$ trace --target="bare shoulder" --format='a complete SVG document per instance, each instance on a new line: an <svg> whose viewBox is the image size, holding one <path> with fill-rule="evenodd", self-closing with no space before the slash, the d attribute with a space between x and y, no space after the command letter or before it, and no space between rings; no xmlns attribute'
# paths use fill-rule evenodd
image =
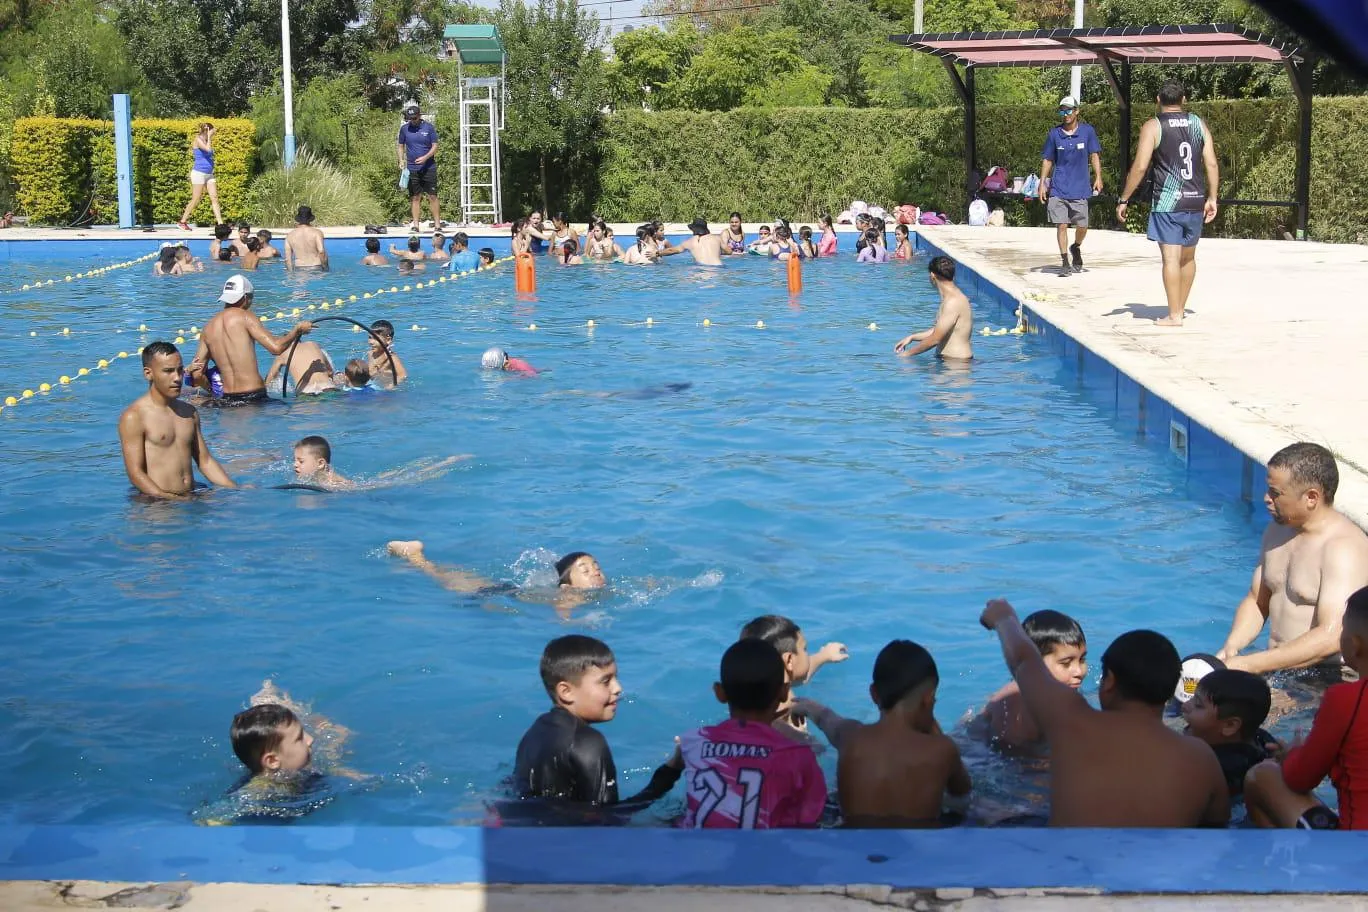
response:
<svg viewBox="0 0 1368 912"><path fill-rule="evenodd" d="M1345 550L1350 551L1356 555L1368 555L1368 535L1349 519L1341 514L1337 514L1337 521L1327 544L1327 549Z"/></svg>
<svg viewBox="0 0 1368 912"><path fill-rule="evenodd" d="M1261 541L1261 552L1266 553L1279 547L1296 537L1297 532L1289 526L1279 524L1271 521L1265 529Z"/></svg>
<svg viewBox="0 0 1368 912"><path fill-rule="evenodd" d="M140 430L143 423L144 412L149 403L148 397L144 395L127 406L121 414L118 425L121 434Z"/></svg>

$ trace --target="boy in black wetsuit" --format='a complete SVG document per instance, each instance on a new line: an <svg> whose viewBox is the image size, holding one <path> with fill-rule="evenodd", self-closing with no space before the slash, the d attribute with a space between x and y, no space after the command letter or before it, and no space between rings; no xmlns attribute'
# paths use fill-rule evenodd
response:
<svg viewBox="0 0 1368 912"><path fill-rule="evenodd" d="M619 800L617 772L606 738L592 725L613 720L622 691L612 650L602 641L584 635L568 635L550 641L545 648L540 663L541 679L555 706L536 720L520 741L515 760L514 789L521 799L550 799L598 806L631 804L643 807L669 792L682 773L683 763L677 747L672 758L656 770L646 788L628 799Z"/></svg>
<svg viewBox="0 0 1368 912"><path fill-rule="evenodd" d="M1266 745L1271 739L1260 728L1271 709L1271 690L1261 676L1246 672L1222 668L1210 672L1201 678L1191 699L1181 706L1188 733L1210 744L1221 764L1232 799L1242 795L1246 775L1250 769L1270 756Z"/></svg>

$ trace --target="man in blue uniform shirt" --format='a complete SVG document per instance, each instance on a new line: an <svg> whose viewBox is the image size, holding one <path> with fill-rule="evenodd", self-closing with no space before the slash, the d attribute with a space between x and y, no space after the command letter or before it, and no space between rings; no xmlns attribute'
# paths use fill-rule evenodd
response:
<svg viewBox="0 0 1368 912"><path fill-rule="evenodd" d="M437 195L437 168L434 160L438 149L438 136L434 126L422 119L418 105L410 105L404 109L405 123L399 128L397 149L400 168L408 171L408 191L411 199L412 231L419 231L422 198L426 196L429 202L434 230L441 228L440 207Z"/></svg>
<svg viewBox="0 0 1368 912"><path fill-rule="evenodd" d="M1046 203L1048 220L1057 226L1058 246L1061 258L1061 274L1066 275L1083 269L1081 246L1089 225L1089 201L1092 195L1101 192L1103 184L1100 156L1101 146L1091 125L1079 121L1077 100L1071 95L1061 99L1058 112L1063 122L1050 130L1042 150L1040 200ZM1068 227L1075 226L1074 244L1068 245ZM1094 178L1090 186L1088 180L1090 164Z"/></svg>

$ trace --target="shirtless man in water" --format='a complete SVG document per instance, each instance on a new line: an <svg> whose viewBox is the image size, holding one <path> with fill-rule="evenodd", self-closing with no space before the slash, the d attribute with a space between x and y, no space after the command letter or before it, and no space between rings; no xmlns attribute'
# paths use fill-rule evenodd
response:
<svg viewBox="0 0 1368 912"><path fill-rule="evenodd" d="M196 354L188 370L192 381L203 371L210 360L214 361L222 376L223 397L213 401L228 405L268 401L268 396L259 370L254 343L259 343L274 355L284 354L294 340L311 331L312 323L306 321L298 324L283 337L274 337L250 309L253 301L253 286L244 276L235 275L227 280L219 300L225 307L204 326Z"/></svg>
<svg viewBox="0 0 1368 912"><path fill-rule="evenodd" d="M699 217L688 225L693 234L691 238L685 240L676 249L680 251L688 251L698 265L721 266L721 237L712 234L706 221Z"/></svg>
<svg viewBox="0 0 1368 912"><path fill-rule="evenodd" d="M1170 641L1154 631L1136 630L1120 635L1101 657L1103 674L1098 694L1101 711L1094 710L1077 690L1054 678L1008 601L990 600L980 618L981 625L998 634L1006 662L1028 710L1038 723L1050 748L1051 827L1227 827L1231 800L1219 760L1207 743L1168 729L1162 713L1181 677L1181 659Z"/></svg>
<svg viewBox="0 0 1368 912"><path fill-rule="evenodd" d="M304 341L293 347L293 358L290 349L278 356L269 370L264 382L268 389L272 386L289 358L289 375L295 386L296 394L315 394L339 388L334 367L327 353L316 342Z"/></svg>
<svg viewBox="0 0 1368 912"><path fill-rule="evenodd" d="M1250 589L1237 608L1227 640L1217 655L1229 668L1257 673L1316 666L1325 668L1336 682L1341 678L1340 635L1347 598L1368 583L1368 536L1333 507L1339 473L1332 453L1314 443L1295 443L1277 452L1268 462L1264 502L1274 521L1266 528ZM1269 628L1269 649L1241 656L1240 652L1257 638L1267 620Z"/></svg>
<svg viewBox="0 0 1368 912"><path fill-rule="evenodd" d="M940 295L940 306L932 329L908 335L897 343L894 351L905 357L912 357L936 347L938 356L944 359L970 360L973 356L972 345L973 319L971 302L954 284L955 262L947 256L936 256L928 265L930 280ZM907 348L913 341L919 343L913 348Z"/></svg>
<svg viewBox="0 0 1368 912"><path fill-rule="evenodd" d="M179 400L183 377L182 356L173 344L158 340L145 347L142 353L143 374L149 383L148 391L122 413L118 428L125 468L130 481L142 494L159 499L180 499L190 494L194 484L192 460L197 463L206 480L218 486L232 488L238 487L213 457L202 434L198 412L193 406Z"/></svg>
<svg viewBox="0 0 1368 912"><path fill-rule="evenodd" d="M312 225L314 218L311 208L306 205L300 205L296 217L296 227L287 234L285 241L285 264L287 268L302 267L318 267L326 271L329 267L329 260L324 241L323 233Z"/></svg>

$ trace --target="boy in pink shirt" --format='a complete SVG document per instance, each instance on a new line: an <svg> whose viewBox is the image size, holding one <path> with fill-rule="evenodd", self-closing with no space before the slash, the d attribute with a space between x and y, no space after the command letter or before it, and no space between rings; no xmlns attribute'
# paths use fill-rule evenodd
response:
<svg viewBox="0 0 1368 912"><path fill-rule="evenodd" d="M488 349L482 356L481 363L482 369L509 371L530 376L536 376L539 372L527 361L512 356L502 349L496 347Z"/></svg>
<svg viewBox="0 0 1368 912"><path fill-rule="evenodd" d="M683 826L691 828L727 828L756 829L816 826L827 800L826 783L811 746L794 742L770 726L785 691L785 668L775 647L759 639L744 639L732 645L722 657L719 682L713 686L717 699L729 705L729 720L684 735L680 741L688 806Z"/></svg>

